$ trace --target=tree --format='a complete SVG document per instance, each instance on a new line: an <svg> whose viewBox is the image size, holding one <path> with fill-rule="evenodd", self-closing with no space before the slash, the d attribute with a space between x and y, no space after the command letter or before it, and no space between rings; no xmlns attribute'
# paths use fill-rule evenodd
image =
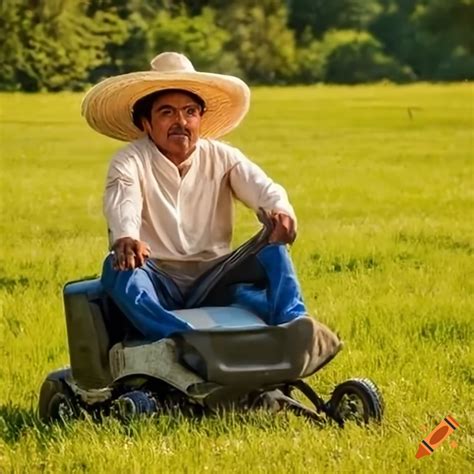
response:
<svg viewBox="0 0 474 474"><path fill-rule="evenodd" d="M440 80L474 79L474 36L473 32L474 22L474 0L432 0L428 2L424 1L418 7L413 15L413 19L425 35L430 44L438 54L434 56L432 66L425 72L425 76Z"/></svg>
<svg viewBox="0 0 474 474"><path fill-rule="evenodd" d="M380 12L381 8L377 0L289 0L289 26L294 29L299 39L308 26L315 37L320 38L330 29L348 29L365 30Z"/></svg>
<svg viewBox="0 0 474 474"><path fill-rule="evenodd" d="M248 0L234 3L224 11L219 21L226 30L232 33L230 40L227 45L227 49L234 52L247 79L256 83L273 83L277 82L284 83L291 81L292 77L297 70L295 42L293 32L287 28L287 11L280 1L270 0L263 0L259 2L253 2Z"/></svg>
<svg viewBox="0 0 474 474"><path fill-rule="evenodd" d="M415 12L414 19L425 31L436 37L441 41L447 41L457 47L459 46L465 49L469 54L474 54L474 0L432 0L428 1L424 0L417 8Z"/></svg>
<svg viewBox="0 0 474 474"><path fill-rule="evenodd" d="M92 19L83 14L85 5L81 2L72 0L23 2L12 0L6 0L2 3L3 13L9 12L6 16L1 15L4 22L2 30L8 42L9 50L3 52L0 58L4 64L6 73L0 77L0 83L5 87L12 89L21 89L29 91L46 90L56 91L66 89L81 89L87 81L90 69L107 61L105 47L108 41L122 41L125 37L126 31L124 23L116 16L99 11Z"/></svg>
<svg viewBox="0 0 474 474"><path fill-rule="evenodd" d="M371 24L371 31L383 44L386 52L411 68L419 79L426 80L434 79L447 80L465 79L472 78L474 74L472 68L473 60L473 43L472 26L474 22L474 0L380 0L384 9L379 17Z"/></svg>
<svg viewBox="0 0 474 474"><path fill-rule="evenodd" d="M174 16L166 11L160 11L149 27L149 50L153 52L151 56L164 51L175 51L180 52L188 56L197 70L209 70L231 74L241 74L236 58L230 53L222 52L230 36L228 32L216 25L215 16L215 11L206 7L198 16L190 17L184 11L179 15Z"/></svg>
<svg viewBox="0 0 474 474"><path fill-rule="evenodd" d="M103 78L135 71L149 69L150 56L154 53L150 51L148 39L149 24L145 21L139 13L132 12L124 23L126 29L119 38L107 42L105 46L105 53L107 60L91 70L89 76L89 81L95 83ZM113 15L110 11L108 14ZM100 15L99 11L96 15Z"/></svg>
<svg viewBox="0 0 474 474"><path fill-rule="evenodd" d="M13 90L21 88L17 80L18 69L24 61L23 57L24 51L22 45L22 22L23 12L16 1L6 0L0 4L0 41L2 45L0 49L0 62L2 65L0 76L0 88L3 90Z"/></svg>

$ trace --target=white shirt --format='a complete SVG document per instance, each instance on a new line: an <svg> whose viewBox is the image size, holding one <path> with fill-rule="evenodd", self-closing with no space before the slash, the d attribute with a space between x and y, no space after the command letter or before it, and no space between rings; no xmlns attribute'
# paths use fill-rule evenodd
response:
<svg viewBox="0 0 474 474"><path fill-rule="evenodd" d="M152 141L147 137L132 142L113 157L109 167L104 198L104 213L108 222L110 243L126 236L147 242L151 249L151 255L164 270L168 272L184 291L196 277L222 257L230 252L233 228L233 196L255 211L260 207L270 211L280 211L296 218L286 192L281 186L275 183L255 164L248 159L236 148L215 140L199 139L195 150L179 168L163 155Z"/></svg>

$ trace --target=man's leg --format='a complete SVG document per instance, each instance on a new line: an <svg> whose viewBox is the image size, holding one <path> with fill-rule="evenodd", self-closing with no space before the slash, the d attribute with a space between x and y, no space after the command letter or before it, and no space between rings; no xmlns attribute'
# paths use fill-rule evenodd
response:
<svg viewBox="0 0 474 474"><path fill-rule="evenodd" d="M127 318L147 339L156 340L167 337L177 332L184 332L193 329L190 325L171 312L173 309L177 309L183 306L182 296L175 283L157 268L152 261L147 261L143 267L127 271L118 271L113 269L111 256L108 256L104 263L101 281L106 292L114 301Z"/></svg>
<svg viewBox="0 0 474 474"><path fill-rule="evenodd" d="M233 296L233 304L241 305L255 312L270 325L276 325L288 322L300 316L307 314L297 277L289 255L285 245L279 244L270 244L257 253L256 257L265 272L267 282L266 289L262 290L254 285L241 284L234 287Z"/></svg>
<svg viewBox="0 0 474 474"><path fill-rule="evenodd" d="M285 323L307 314L303 301L299 284L289 255L285 245L277 244L270 244L256 254L256 259L264 270L266 289L262 289L261 282L248 284L239 284L233 285L232 304L242 306L258 315L270 325L277 325ZM342 343L339 339L328 327L312 318L305 318L304 324L309 338L301 349L307 351L309 357L308 362L301 376L306 377L317 371L331 359L342 347ZM248 267L253 267L253 272L260 277L261 273L254 263ZM244 276L246 268L242 268L240 277Z"/></svg>

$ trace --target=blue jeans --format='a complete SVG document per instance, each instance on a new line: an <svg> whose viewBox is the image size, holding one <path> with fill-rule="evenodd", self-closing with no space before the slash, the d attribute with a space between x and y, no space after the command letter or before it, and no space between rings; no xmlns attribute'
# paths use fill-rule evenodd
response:
<svg viewBox="0 0 474 474"><path fill-rule="evenodd" d="M184 307L184 297L175 282L150 259L141 268L125 271L113 270L112 257L108 256L104 263L101 281L105 290L136 329L148 340L157 340L174 334L193 330L192 326L172 312ZM266 288L262 289L253 284L237 284L230 287L231 305L245 308L255 313L269 325L276 325L284 323L306 314L300 288L288 251L284 245L269 244L257 253L256 257L264 269L266 277Z"/></svg>

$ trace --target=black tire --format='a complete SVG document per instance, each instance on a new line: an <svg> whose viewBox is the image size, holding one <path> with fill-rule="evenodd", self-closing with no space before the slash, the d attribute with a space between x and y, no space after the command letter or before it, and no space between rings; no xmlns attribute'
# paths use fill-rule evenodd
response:
<svg viewBox="0 0 474 474"><path fill-rule="evenodd" d="M126 393L117 398L113 404L113 412L115 416L125 423L127 423L140 416L150 416L158 412L158 406L156 401L149 393L139 390L136 390Z"/></svg>
<svg viewBox="0 0 474 474"><path fill-rule="evenodd" d="M63 369L50 373L43 383L40 391L39 404L39 417L43 422L48 423L55 421L67 421L77 417L79 409L73 393L70 389L65 380L70 374L70 369Z"/></svg>
<svg viewBox="0 0 474 474"><path fill-rule="evenodd" d="M382 419L384 408L383 400L380 392L375 383L368 379L350 379L336 386L328 403L331 415L342 427L346 421L354 421L359 424L368 423L372 421L380 422Z"/></svg>

